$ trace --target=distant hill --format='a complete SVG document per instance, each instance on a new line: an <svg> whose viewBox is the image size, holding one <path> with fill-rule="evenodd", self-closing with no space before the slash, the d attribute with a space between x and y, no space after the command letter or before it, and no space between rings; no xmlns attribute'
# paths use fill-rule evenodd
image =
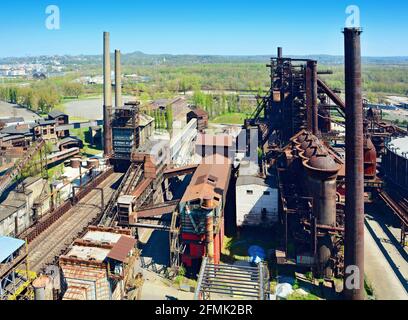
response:
<svg viewBox="0 0 408 320"><path fill-rule="evenodd" d="M162 54L147 54L139 51L122 55L122 62L126 65L179 65L202 64L227 63L267 63L272 55L193 55L184 54L182 55ZM53 61L58 61L65 65L93 65L102 63L102 55L83 55L73 56L65 55L63 56L49 56L27 57L18 57L0 58L0 64L25 63L38 63L49 64ZM362 57L363 64L384 65L408 65L408 56L402 56L400 57ZM321 64L326 64L331 65L342 64L344 59L343 56L322 55L317 54L315 55L302 55L290 56L293 58L316 59Z"/></svg>

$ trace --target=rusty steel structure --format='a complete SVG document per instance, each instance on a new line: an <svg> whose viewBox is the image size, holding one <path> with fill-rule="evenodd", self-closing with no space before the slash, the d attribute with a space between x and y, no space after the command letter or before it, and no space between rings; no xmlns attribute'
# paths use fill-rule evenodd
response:
<svg viewBox="0 0 408 320"><path fill-rule="evenodd" d="M408 204L406 190L401 191L399 186L407 182L406 175L396 173L405 170L407 163L388 151L391 138L407 137L407 131L382 119L382 112L368 107L362 98L360 28L345 28L344 33L345 57L345 103L340 97L339 92L331 89L318 75L331 74L326 70L318 70L317 61L309 59L295 59L284 57L280 48L268 66L271 76L271 86L269 92L258 100L258 106L245 124L246 129L259 128L259 146L265 152L261 162L271 164L277 172L282 206L281 221L284 227L284 237L281 250L286 257L289 253L288 242L295 241L297 255L308 257L308 264L316 275L344 277L344 294L347 299L363 299L364 283L364 201L383 201L401 221L401 244L405 246L405 238L407 231ZM346 278L357 269L357 287L347 289ZM345 128L345 135L333 130L332 123ZM334 120L331 115L334 111L339 119ZM382 157L382 164L378 165L378 157Z"/></svg>
<svg viewBox="0 0 408 320"><path fill-rule="evenodd" d="M345 226L346 230L345 239L345 283L344 287L346 298L354 300L356 299L360 300L364 299L364 146L363 123L363 113L361 73L361 45L360 40L361 30L357 28L345 28L344 31L346 94L346 189ZM347 277L353 274L347 268L357 267L358 277L356 286L352 288L348 288L347 283Z"/></svg>

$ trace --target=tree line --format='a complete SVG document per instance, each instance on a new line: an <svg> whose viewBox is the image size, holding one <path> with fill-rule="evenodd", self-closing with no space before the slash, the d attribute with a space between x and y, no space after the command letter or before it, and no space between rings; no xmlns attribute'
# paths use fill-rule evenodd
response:
<svg viewBox="0 0 408 320"><path fill-rule="evenodd" d="M62 102L63 98L70 97L78 98L83 93L84 89L81 84L72 82L66 82L60 83L49 80L36 82L28 86L4 86L0 87L0 100L26 107L31 110L42 113L47 113L51 111L55 108Z"/></svg>

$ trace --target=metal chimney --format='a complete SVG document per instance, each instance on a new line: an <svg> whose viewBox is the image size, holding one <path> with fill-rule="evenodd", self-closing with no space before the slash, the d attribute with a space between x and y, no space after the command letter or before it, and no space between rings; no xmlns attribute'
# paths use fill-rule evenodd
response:
<svg viewBox="0 0 408 320"><path fill-rule="evenodd" d="M306 92L308 122L308 130L312 131L313 134L317 136L319 134L318 121L318 96L317 73L317 61L312 60L308 60L306 67L306 88L307 94Z"/></svg>
<svg viewBox="0 0 408 320"><path fill-rule="evenodd" d="M277 58L280 59L283 57L282 51L282 47L278 47L277 50Z"/></svg>
<svg viewBox="0 0 408 320"><path fill-rule="evenodd" d="M345 219L345 265L344 290L345 298L351 300L364 300L364 185L363 120L363 111L361 81L361 55L360 36L362 32L360 28L344 28L345 52L345 71L346 105L346 196Z"/></svg>
<svg viewBox="0 0 408 320"><path fill-rule="evenodd" d="M122 107L123 103L122 98L122 91L121 70L121 55L120 50L115 50L115 108Z"/></svg>
<svg viewBox="0 0 408 320"><path fill-rule="evenodd" d="M104 156L106 157L110 156L113 152L112 145L112 135L111 122L112 100L112 91L111 76L110 53L110 35L108 32L104 32L104 46L103 63L104 85L104 100L103 115L104 125L103 129L104 141Z"/></svg>

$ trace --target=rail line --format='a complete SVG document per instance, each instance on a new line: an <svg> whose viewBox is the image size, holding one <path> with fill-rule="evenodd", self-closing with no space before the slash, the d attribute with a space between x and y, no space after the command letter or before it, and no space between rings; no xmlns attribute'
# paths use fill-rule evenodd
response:
<svg viewBox="0 0 408 320"><path fill-rule="evenodd" d="M401 236L400 243L405 247L406 241L406 236L408 229L408 200L403 196L396 190L387 191L380 189L382 190L378 190L379 197L383 200L386 205L391 209L401 222Z"/></svg>
<svg viewBox="0 0 408 320"><path fill-rule="evenodd" d="M69 210L59 219L33 240L29 245L29 261L31 270L38 272L45 266L54 262L60 254L62 254L67 248L83 231L89 225L94 223L101 211L100 204L101 195L99 190L94 189L77 203L74 207ZM97 186L103 190L105 199L109 199L115 191L112 186L115 182L119 180L122 174L118 173L112 173Z"/></svg>

